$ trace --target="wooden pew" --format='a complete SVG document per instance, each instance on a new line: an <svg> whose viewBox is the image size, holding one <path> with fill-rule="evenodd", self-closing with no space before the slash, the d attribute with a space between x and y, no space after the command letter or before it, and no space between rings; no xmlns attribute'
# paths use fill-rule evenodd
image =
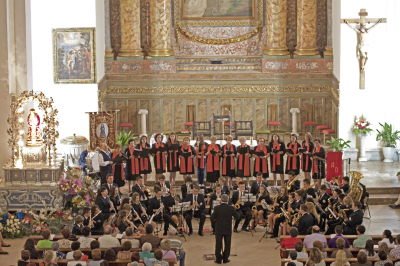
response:
<svg viewBox="0 0 400 266"><path fill-rule="evenodd" d="M352 245L354 240L358 238L358 235L342 235L347 239L348 239L350 245ZM378 242L382 240L382 235L369 235L371 236L374 243L374 245L378 245ZM280 238L281 242L284 238L289 238L292 236L288 235L281 235ZM306 235L299 235L295 238L298 238L302 240L303 242ZM331 236L329 235L325 235L327 242L328 243L331 238ZM397 238L395 237L397 236L393 235L394 238Z"/></svg>
<svg viewBox="0 0 400 266"><path fill-rule="evenodd" d="M328 266L332 264L335 260L334 258L326 258L328 259L323 259L325 262L326 266ZM286 263L292 261L289 259L281 259L281 266L284 266ZM368 261L372 261L373 265L378 261L381 260L378 258L368 258ZM357 258L350 258L348 260L350 264L356 262L357 262ZM299 259L296 261L298 261L304 264L309 260L307 259ZM395 262L397 259L391 258L386 259L391 261Z"/></svg>
<svg viewBox="0 0 400 266"><path fill-rule="evenodd" d="M43 237L40 235L29 236L34 240L35 244L36 245L39 240L43 240ZM53 239L53 241L57 241L64 238L63 237L62 235L55 235ZM69 238L70 241L76 241L81 237L85 237L81 235L77 235L77 236L73 238ZM100 236L101 238L101 235L93 235L89 237L96 239L97 241ZM169 236L157 236L161 239L168 237ZM141 238L139 237L141 236L135 236L132 238L137 239Z"/></svg>
<svg viewBox="0 0 400 266"><path fill-rule="evenodd" d="M114 261L110 261L109 264L111 266L126 266L130 264L131 262L131 260L127 259L124 260L118 259ZM64 259L62 260L58 260L57 263L58 266L67 266L68 262L74 260L68 260ZM38 266L41 265L39 264L45 261L41 259L40 259L31 259L30 262L34 263ZM168 262L170 266L174 266L174 260L170 259L165 259L162 261L164 261ZM143 260L140 260L141 263L143 263ZM90 259L89 262L91 261Z"/></svg>
<svg viewBox="0 0 400 266"><path fill-rule="evenodd" d="M356 258L358 253L361 249L362 248L350 248L346 250L349 250L352 254L354 258ZM328 257L330 257L333 252L337 250L336 248L323 248L322 252L327 252ZM284 258L288 258L289 254L290 251L295 249L281 249L281 253L283 257ZM308 254L311 250L311 248L307 248L306 251ZM379 248L374 248L374 249L377 253L379 250ZM390 251L394 248L389 248L389 252Z"/></svg>

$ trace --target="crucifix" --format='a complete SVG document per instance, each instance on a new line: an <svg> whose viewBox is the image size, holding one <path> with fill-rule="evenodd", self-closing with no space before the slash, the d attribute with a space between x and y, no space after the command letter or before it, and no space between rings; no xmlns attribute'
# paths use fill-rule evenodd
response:
<svg viewBox="0 0 400 266"><path fill-rule="evenodd" d="M387 23L385 18L367 18L368 14L365 9L360 9L360 12L357 14L361 17L358 19L342 19L341 22L346 24L357 33L357 48L356 46L357 57L359 61L360 71L360 89L365 89L365 66L368 59L368 50L369 46L368 39L368 34L370 30L380 23ZM367 28L366 23L375 23L371 27ZM360 25L353 26L349 24L352 23L358 24Z"/></svg>

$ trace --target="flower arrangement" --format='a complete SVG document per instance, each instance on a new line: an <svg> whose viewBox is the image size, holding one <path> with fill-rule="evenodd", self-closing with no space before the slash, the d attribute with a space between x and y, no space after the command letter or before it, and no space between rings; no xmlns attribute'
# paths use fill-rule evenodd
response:
<svg viewBox="0 0 400 266"><path fill-rule="evenodd" d="M364 115L359 116L361 117L355 117L353 127L353 133L357 135L364 136L365 136L371 132L372 131L374 131L369 127L370 125L370 123Z"/></svg>
<svg viewBox="0 0 400 266"><path fill-rule="evenodd" d="M21 222L15 215L9 214L8 213L8 218L6 222L3 227L3 232L2 236L5 238L10 238L12 239L22 237L25 235L25 230L23 230L23 226Z"/></svg>
<svg viewBox="0 0 400 266"><path fill-rule="evenodd" d="M82 209L87 206L86 201L86 200L79 195L78 195L72 199L72 204L76 206L78 209Z"/></svg>

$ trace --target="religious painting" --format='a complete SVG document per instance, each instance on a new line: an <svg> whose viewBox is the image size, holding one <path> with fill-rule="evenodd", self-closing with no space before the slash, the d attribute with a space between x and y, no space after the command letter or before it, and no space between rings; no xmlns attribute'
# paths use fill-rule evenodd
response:
<svg viewBox="0 0 400 266"><path fill-rule="evenodd" d="M116 121L115 116L115 111L106 111L102 112L89 112L90 134L90 149L95 150L100 147L101 142L106 142L111 149L115 148L116 140L116 134L112 133L116 131L115 125Z"/></svg>
<svg viewBox="0 0 400 266"><path fill-rule="evenodd" d="M175 0L175 10L177 10L175 17L175 22L178 23L182 27L213 26L257 26L262 23L262 12L263 0Z"/></svg>
<svg viewBox="0 0 400 266"><path fill-rule="evenodd" d="M98 125L96 129L96 133L97 137L101 139L105 139L108 135L108 127L106 123L102 123Z"/></svg>
<svg viewBox="0 0 400 266"><path fill-rule="evenodd" d="M53 36L54 80L55 83L74 83L78 84L83 83L96 83L96 77L95 36L95 28L65 28L61 29L53 29Z"/></svg>

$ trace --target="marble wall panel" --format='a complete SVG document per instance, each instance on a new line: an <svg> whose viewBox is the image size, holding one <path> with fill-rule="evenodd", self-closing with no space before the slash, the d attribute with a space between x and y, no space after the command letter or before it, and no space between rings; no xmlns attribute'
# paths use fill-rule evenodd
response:
<svg viewBox="0 0 400 266"><path fill-rule="evenodd" d="M213 115L219 115L218 102L218 100L216 99L211 99L210 102L210 106L208 107L210 110L209 116L209 120L212 120L213 119Z"/></svg>
<svg viewBox="0 0 400 266"><path fill-rule="evenodd" d="M258 129L263 129L266 127L265 112L265 99L263 98L261 99L256 99L256 123L255 128Z"/></svg>
<svg viewBox="0 0 400 266"><path fill-rule="evenodd" d="M183 100L179 99L177 99L176 101L175 99L174 110L174 120L175 118L174 125L174 129L175 131L184 130L185 128L184 124L186 113L186 106L184 106Z"/></svg>
<svg viewBox="0 0 400 266"><path fill-rule="evenodd" d="M323 51L327 44L327 0L317 0L317 46L320 51Z"/></svg>
<svg viewBox="0 0 400 266"><path fill-rule="evenodd" d="M233 112L232 114L234 122L235 120L240 121L242 120L242 104L241 99L233 99Z"/></svg>
<svg viewBox="0 0 400 266"><path fill-rule="evenodd" d="M206 99L199 99L198 102L198 111L197 120L200 121L207 121L207 103Z"/></svg>
<svg viewBox="0 0 400 266"><path fill-rule="evenodd" d="M287 130L287 131L291 130L291 125L289 125L288 108L288 99L286 98L280 98L279 101L279 111L278 109L279 117L279 121L281 124L280 129L283 130Z"/></svg>
<svg viewBox="0 0 400 266"><path fill-rule="evenodd" d="M332 112L332 99L329 99L329 98L325 100L325 123L328 127L332 129L333 125Z"/></svg>
<svg viewBox="0 0 400 266"><path fill-rule="evenodd" d="M244 102L244 106L241 108L244 108L244 121L248 121L253 120L253 99L245 99ZM253 122L254 124L254 121Z"/></svg>
<svg viewBox="0 0 400 266"><path fill-rule="evenodd" d="M160 113L161 115L160 104L160 100L156 99L158 100L152 100L151 103L151 115L152 131L155 132L160 132L162 131L161 126L161 118Z"/></svg>
<svg viewBox="0 0 400 266"><path fill-rule="evenodd" d="M317 126L320 125L324 125L322 124L323 118L322 120L323 115L322 110L322 98L314 98L314 120L317 124Z"/></svg>
<svg viewBox="0 0 400 266"><path fill-rule="evenodd" d="M269 105L273 104L277 104L277 99L275 98L268 98L267 101L267 109L268 107L267 113L268 111L267 123L271 121L276 121L278 120L278 116L274 117L272 117L271 106ZM277 112L279 111L277 110L276 110ZM276 114L278 115L278 113Z"/></svg>
<svg viewBox="0 0 400 266"><path fill-rule="evenodd" d="M119 125L124 122L122 116L121 112L118 112L117 115L116 123L117 125L117 130L120 130L120 126ZM125 100L117 100L116 103L116 108L114 109L118 110L122 110L122 107L127 105Z"/></svg>
<svg viewBox="0 0 400 266"><path fill-rule="evenodd" d="M186 102L187 105L195 105L195 100L193 99L187 99Z"/></svg>
<svg viewBox="0 0 400 266"><path fill-rule="evenodd" d="M163 131L172 131L172 100L170 99L163 99L162 104L162 117Z"/></svg>
<svg viewBox="0 0 400 266"><path fill-rule="evenodd" d="M133 125L132 132L139 132L138 117L137 101L135 100L130 100L129 102L128 100L128 105L131 109L131 112L130 123Z"/></svg>
<svg viewBox="0 0 400 266"><path fill-rule="evenodd" d="M150 126L149 120L149 116L150 112L149 107L149 100L140 100L140 109L145 109L149 111L149 113L146 117L146 131L149 131L149 124Z"/></svg>
<svg viewBox="0 0 400 266"><path fill-rule="evenodd" d="M112 100L107 100L105 103L104 107L103 105L103 110L105 110L109 111L114 110L114 101Z"/></svg>
<svg viewBox="0 0 400 266"><path fill-rule="evenodd" d="M230 106L231 104L229 99L221 99L220 103L221 105L221 110L219 110L221 115L228 115L229 113L229 112L225 110L223 106L225 105Z"/></svg>
<svg viewBox="0 0 400 266"><path fill-rule="evenodd" d="M286 36L287 44L289 51L294 51L295 48L297 43L297 0L287 0L287 32Z"/></svg>
<svg viewBox="0 0 400 266"><path fill-rule="evenodd" d="M301 98L300 112L301 118L301 128L303 132L305 129L304 125L303 124L306 120L306 109L305 104L311 104L311 99L309 98Z"/></svg>

